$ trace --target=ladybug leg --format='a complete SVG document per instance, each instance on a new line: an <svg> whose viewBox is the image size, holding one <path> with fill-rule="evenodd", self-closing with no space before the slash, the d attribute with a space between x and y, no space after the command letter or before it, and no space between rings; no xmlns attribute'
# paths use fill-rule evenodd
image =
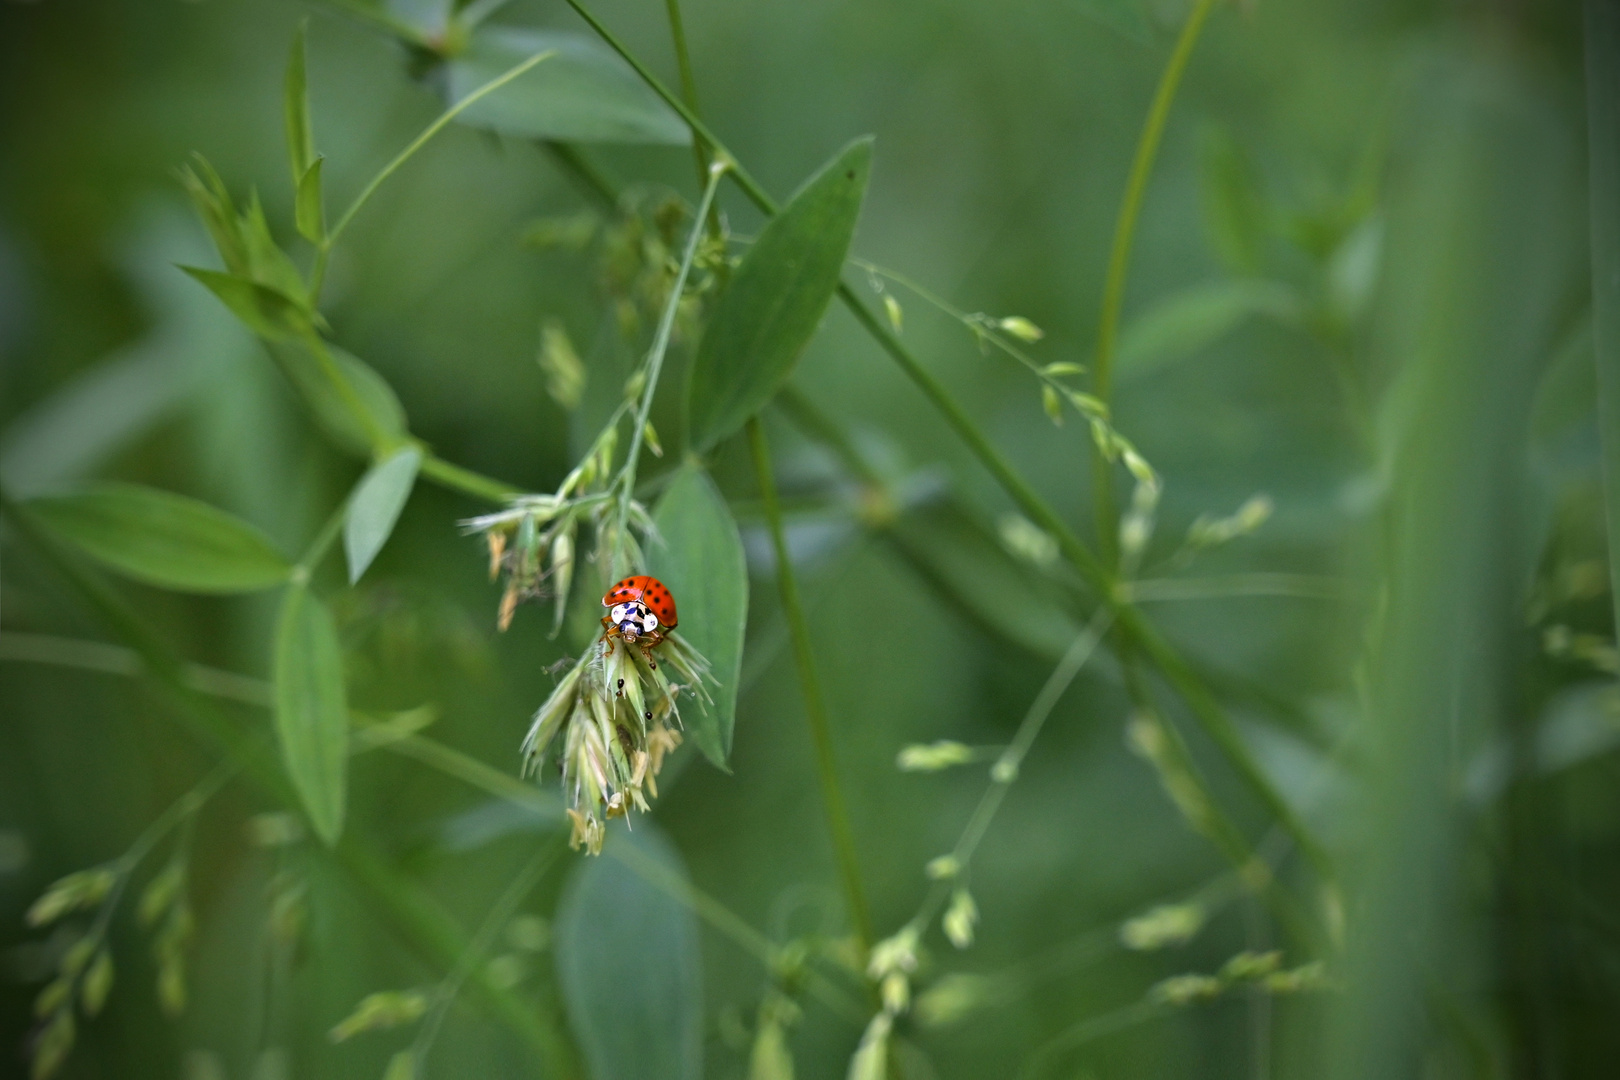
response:
<svg viewBox="0 0 1620 1080"><path fill-rule="evenodd" d="M646 643L640 645L641 651L648 664L650 669L657 669L657 663L654 659L650 650L665 640L662 631L654 630L642 636Z"/></svg>

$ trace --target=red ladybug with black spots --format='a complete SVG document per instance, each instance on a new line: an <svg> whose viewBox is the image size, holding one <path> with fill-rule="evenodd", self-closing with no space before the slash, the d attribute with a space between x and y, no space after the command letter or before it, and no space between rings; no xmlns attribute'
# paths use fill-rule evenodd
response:
<svg viewBox="0 0 1620 1080"><path fill-rule="evenodd" d="M610 610L601 620L605 630L604 639L622 637L627 645L637 645L649 662L653 663L649 650L663 641L666 631L677 626L677 611L673 594L660 580L647 575L637 575L623 579L611 587L603 597L603 605Z"/></svg>

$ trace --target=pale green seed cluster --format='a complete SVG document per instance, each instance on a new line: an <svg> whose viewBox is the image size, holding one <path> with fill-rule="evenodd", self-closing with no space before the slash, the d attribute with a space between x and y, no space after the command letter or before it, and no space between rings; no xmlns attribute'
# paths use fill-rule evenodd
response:
<svg viewBox="0 0 1620 1080"><path fill-rule="evenodd" d="M666 755L681 743L678 697L683 691L709 702L704 680L711 680L708 662L673 631L645 652L617 637L604 637L566 674L536 714L522 747L526 771L540 772L550 748L560 743L559 761L572 829L571 846L599 854L608 819L650 809L646 797L657 797L656 779Z"/></svg>

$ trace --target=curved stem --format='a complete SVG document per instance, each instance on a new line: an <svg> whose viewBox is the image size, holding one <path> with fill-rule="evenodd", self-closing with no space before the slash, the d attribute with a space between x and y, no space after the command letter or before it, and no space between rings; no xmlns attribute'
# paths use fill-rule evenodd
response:
<svg viewBox="0 0 1620 1080"><path fill-rule="evenodd" d="M1196 0L1159 81L1133 160L1117 221L1106 275L1099 323L1098 342L1093 368L1093 394L1107 407L1111 397L1113 367L1127 274L1138 218L1173 101L1193 49L1216 0ZM1107 564L1113 566L1118 560L1118 513L1113 496L1113 466L1098 449L1092 455L1094 513L1099 545Z"/></svg>
<svg viewBox="0 0 1620 1080"><path fill-rule="evenodd" d="M817 760L818 774L836 858L850 913L863 958L873 942L873 932L847 812L837 774L828 719L816 669L806 620L787 545L763 426L757 416L747 422L748 437L768 521L776 562L777 577L784 611L789 626L807 716Z"/></svg>
<svg viewBox="0 0 1620 1080"><path fill-rule="evenodd" d="M1147 186L1173 101L1194 47L1216 0L1197 0L1182 29L1159 83L1137 146L1115 230L1105 282L1093 379L1094 393L1106 403L1111 392L1112 370L1126 279L1136 227Z"/></svg>
<svg viewBox="0 0 1620 1080"><path fill-rule="evenodd" d="M320 243L311 277L310 294L312 301L319 293L324 277L330 251L358 212L381 185L385 181L429 141L466 109L488 95L525 73L539 63L555 54L555 50L545 50L530 57L474 90L443 113L373 177Z"/></svg>

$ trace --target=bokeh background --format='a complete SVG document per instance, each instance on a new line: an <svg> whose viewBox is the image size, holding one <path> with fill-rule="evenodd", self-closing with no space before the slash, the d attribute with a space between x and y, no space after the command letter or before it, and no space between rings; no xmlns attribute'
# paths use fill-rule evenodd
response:
<svg viewBox="0 0 1620 1080"><path fill-rule="evenodd" d="M1218 7L1190 64L1146 198L1129 283L1116 421L1165 478L1142 606L1211 678L1261 764L1326 842L1341 878L1331 891L1291 852L1220 754L1172 707L1213 795L1312 908L1344 916L1338 939L1295 936L1242 888L1124 739L1129 708L1115 663L1100 657L1063 697L985 842L972 881L983 921L969 951L929 937L918 992L957 974L958 1016L919 1010L904 1020L895 1076L976 1077L1609 1076L1620 1047L1620 757L1592 375L1579 7L1527 1L1262 0ZM361 469L322 439L258 344L175 263L215 264L174 172L201 151L239 196L256 187L277 233L292 244L280 83L295 25L309 17L311 101L329 189L344 200L443 107L417 56L341 10L270 0L41 0L0 5L0 464L13 494L89 475L136 480L199 497L256 522L287 551L299 551ZM876 134L876 163L854 250L973 312L1026 316L1045 331L1037 359L1089 363L1113 223L1148 102L1187 7L1178 0L690 3L684 9L704 116L771 191L784 196L854 135ZM836 305L792 381L875 461L901 511L894 524L783 411L767 412L862 868L880 934L896 930L922 899L925 862L954 843L986 782L983 767L901 774L895 754L916 741L1004 745L1090 605L1005 537L1011 505L914 388ZM382 189L334 258L325 306L336 340L390 380L420 434L445 458L542 492L556 486L616 395L638 347L622 336L596 251L533 244L533 223L600 207L552 154L530 142L452 126ZM314 841L266 848L246 823L279 807L232 785L199 816L193 841L190 1005L177 1021L159 1011L147 935L125 909L111 929L119 976L103 1015L83 1023L65 1077L377 1077L410 1032L326 1037L367 992L433 986L443 975ZM24 926L24 910L57 877L114 858L215 760L142 680L26 658L38 635L106 642L109 629L10 531L0 567L0 1075L25 1075L34 998L66 939ZM667 839L694 883L773 941L835 942L848 933L746 448L725 444L711 463L743 531L754 581L731 773L680 752L646 833ZM519 738L553 681L545 669L589 640L589 603L557 641L539 608L499 636L481 547L456 527L478 504L422 484L372 572L336 599L354 702L379 712L435 705L431 736L515 776ZM517 813L420 763L376 753L355 760L349 825L469 937L557 822ZM892 282L909 344L1010 459L1078 527L1091 528L1087 431L1047 421L1033 379ZM488 951L502 983L565 1044L586 1024L613 1026L611 993L584 1019L558 986L551 929L583 856L564 853ZM255 677L266 673L274 600L189 598L117 585L187 659ZM704 1077L745 1077L769 971L731 939L702 923L698 983ZM1210 1003L1132 1012L1159 980L1276 947L1289 966L1324 960L1328 987L1298 996L1235 990ZM467 994L449 1014L425 1075L522 1077L552 1070L480 997ZM589 159L628 192L695 199L691 152L679 147L591 145ZM842 1076L864 1022L807 995L789 1038L799 1077ZM585 404L573 415L550 398L536 358L546 320L561 320L589 370ZM603 0L599 14L668 80L676 76L662 4ZM1208 921L1187 943L1143 951L1121 943L1123 920L1193 896ZM1263 527L1182 565L1172 559L1195 518L1227 515L1259 493L1275 507ZM513 0L496 22L584 32L565 4ZM731 228L748 235L760 219L733 190L721 195ZM859 1005L861 982L824 957L812 964ZM270 920L289 901L306 913L299 933L277 937ZM434 0L388 4L422 27L442 17Z"/></svg>

